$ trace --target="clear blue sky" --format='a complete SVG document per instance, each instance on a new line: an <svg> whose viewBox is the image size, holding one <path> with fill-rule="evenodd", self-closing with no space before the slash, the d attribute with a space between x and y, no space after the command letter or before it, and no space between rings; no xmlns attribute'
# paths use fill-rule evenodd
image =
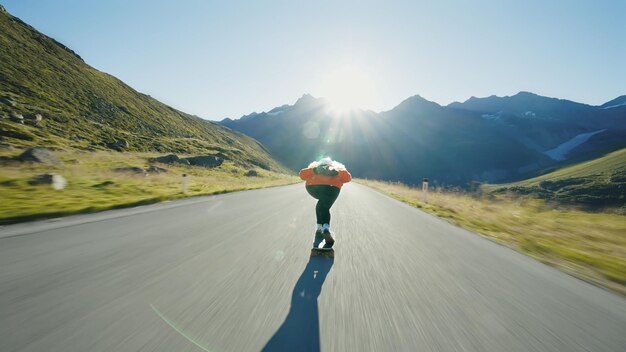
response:
<svg viewBox="0 0 626 352"><path fill-rule="evenodd" d="M208 119L235 118L253 111L266 111L275 106L293 102L304 93L323 96L328 86L327 76L352 66L374 86L376 97L362 107L377 111L390 109L409 96L417 94L441 104L465 100L471 96L512 95L522 90L597 105L626 93L626 1L529 0L457 1L181 1L136 0L0 0L9 12L70 47L96 68L114 75L138 90L182 110Z"/></svg>

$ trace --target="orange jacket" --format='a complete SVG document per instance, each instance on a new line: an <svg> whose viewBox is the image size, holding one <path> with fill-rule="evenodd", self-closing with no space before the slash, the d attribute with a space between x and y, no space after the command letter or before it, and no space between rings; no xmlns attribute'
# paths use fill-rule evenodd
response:
<svg viewBox="0 0 626 352"><path fill-rule="evenodd" d="M334 186L340 189L343 184L351 181L351 174L346 170L341 170L337 176L327 176L320 174L315 174L313 168L305 168L300 171L299 175L302 180L306 181L306 186L319 185L329 185Z"/></svg>

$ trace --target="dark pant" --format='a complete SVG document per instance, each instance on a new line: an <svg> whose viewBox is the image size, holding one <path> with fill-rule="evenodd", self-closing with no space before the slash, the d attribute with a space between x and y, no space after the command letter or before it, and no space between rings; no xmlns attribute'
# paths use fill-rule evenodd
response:
<svg viewBox="0 0 626 352"><path fill-rule="evenodd" d="M330 209L340 193L340 189L336 187L328 185L314 185L312 186L306 186L307 192L313 197L318 200L316 207L316 211L317 221L318 224L330 224L331 215L330 214Z"/></svg>

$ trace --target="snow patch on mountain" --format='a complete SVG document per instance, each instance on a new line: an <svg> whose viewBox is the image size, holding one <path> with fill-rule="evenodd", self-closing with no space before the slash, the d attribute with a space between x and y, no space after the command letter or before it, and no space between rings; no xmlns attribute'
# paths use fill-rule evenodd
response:
<svg viewBox="0 0 626 352"><path fill-rule="evenodd" d="M284 105L277 107L274 108L266 113L268 115L272 116L276 116L288 111L293 107L290 105L284 104L286 105Z"/></svg>
<svg viewBox="0 0 626 352"><path fill-rule="evenodd" d="M480 116L484 119L489 120L496 120L500 119L501 115L501 112L499 112L495 114L483 114Z"/></svg>
<svg viewBox="0 0 626 352"><path fill-rule="evenodd" d="M626 105L626 102L623 102L623 103L602 107L602 109L608 109Z"/></svg>
<svg viewBox="0 0 626 352"><path fill-rule="evenodd" d="M607 131L605 129L595 131L586 133L580 134L565 142L561 144L555 148L544 152L548 156L554 160L561 161L566 159L566 155L575 148L584 143L588 141L593 135Z"/></svg>

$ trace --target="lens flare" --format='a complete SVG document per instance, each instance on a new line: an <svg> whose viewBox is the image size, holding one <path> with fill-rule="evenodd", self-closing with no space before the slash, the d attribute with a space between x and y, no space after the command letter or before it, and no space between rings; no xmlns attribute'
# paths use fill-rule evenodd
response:
<svg viewBox="0 0 626 352"><path fill-rule="evenodd" d="M377 99L376 86L371 78L365 72L358 67L353 65L346 65L330 71L321 78L318 89L319 95L327 99L331 112L336 113L347 113L355 109L366 109L374 105Z"/></svg>

